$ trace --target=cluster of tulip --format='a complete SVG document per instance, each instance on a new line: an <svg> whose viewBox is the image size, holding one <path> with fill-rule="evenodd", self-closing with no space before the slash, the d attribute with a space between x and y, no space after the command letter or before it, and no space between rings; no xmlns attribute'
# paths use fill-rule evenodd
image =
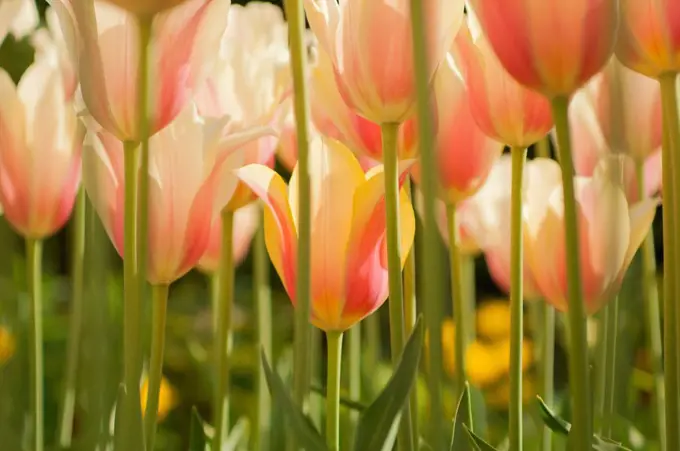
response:
<svg viewBox="0 0 680 451"><path fill-rule="evenodd" d="M442 275L437 259L437 227L449 245L455 331L456 395L466 404L468 374L463 356L469 341L463 271L465 254L483 253L494 281L510 293L509 378L509 450L523 450L523 302L543 300L568 317L571 430L546 407L551 404L550 384L543 385L547 426L566 430L572 450L625 449L611 438L612 399L593 415L586 330L587 316L607 308L606 370L616 351L616 299L626 272L643 242L645 274L655 272L654 246L649 232L664 190L664 377L658 381L659 442L669 450L680 450L679 358L676 326L680 248L676 222L680 220L680 121L678 117L677 74L680 70L680 3L675 0L303 0L286 0L287 24L280 9L260 2L237 8L225 0L52 0L45 27L35 30L37 17L32 0L7 0L0 5L0 32L31 36L37 56L17 85L0 70L0 199L6 220L26 239L33 343L32 450L43 450L41 251L44 239L54 234L90 200L124 264L124 373L116 411L116 450L153 450L163 362L168 286L197 266L215 274L213 450L223 449L228 429L229 344L235 265L247 251L262 217L264 242L272 263L296 309L293 397L263 357L263 370L275 401L290 407L292 448L339 450L340 362L343 333L377 310L389 298L390 348L395 369L391 382L358 419L353 449L416 449L420 433L413 415L413 390L424 334L417 318L414 243L416 220L413 204L422 212L424 251L419 298L429 336L442 336ZM325 441L304 416L309 389L309 324L325 331L328 347ZM441 396L442 342L428 339L429 429L422 434L432 450L448 449ZM146 280L153 288L152 338L145 412L140 409L141 348L143 290ZM458 408L451 449L493 449L473 428L471 412ZM653 282L644 289L650 315L649 339L660 348L661 324ZM273 169L276 152L292 175L288 183ZM544 151L553 131L558 161ZM527 162L527 149L535 144L544 153ZM554 323L546 322L544 341L553 334ZM541 449L550 449L550 429ZM69 445L70 425L61 445ZM312 33L303 31L305 15Z"/></svg>

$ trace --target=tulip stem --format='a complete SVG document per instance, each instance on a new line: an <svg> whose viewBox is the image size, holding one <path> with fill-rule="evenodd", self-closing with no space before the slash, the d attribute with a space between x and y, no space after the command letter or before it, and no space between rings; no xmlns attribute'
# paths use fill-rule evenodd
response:
<svg viewBox="0 0 680 451"><path fill-rule="evenodd" d="M356 324L348 331L349 341L349 393L350 399L357 401L361 401L361 389L362 375L361 371L362 355L362 332L360 324ZM359 412L355 410L352 410L349 415L354 426L359 417Z"/></svg>
<svg viewBox="0 0 680 451"><path fill-rule="evenodd" d="M453 311L455 327L454 351L455 373L456 391L454 395L454 399L458 399L465 389L467 378L465 355L468 340L466 311L463 287L462 282L462 259L459 246L456 225L456 206L449 202L447 209L449 244L450 276L451 288L451 294L453 302Z"/></svg>
<svg viewBox="0 0 680 451"><path fill-rule="evenodd" d="M39 239L26 238L26 247L27 274L29 293L31 300L30 316L31 320L31 377L32 387L31 398L34 446L34 451L42 451L44 447L44 356L43 348L42 299L42 256L43 242Z"/></svg>
<svg viewBox="0 0 680 451"><path fill-rule="evenodd" d="M465 306L465 318L469 318L474 319L476 316L476 286L475 288L476 278L475 259L474 255L470 255L462 254L462 271ZM468 343L473 342L476 338L476 322L471 319L466 326L467 337L466 339Z"/></svg>
<svg viewBox="0 0 680 451"><path fill-rule="evenodd" d="M423 241L422 272L423 278L421 304L424 310L426 329L431 337L428 341L428 387L430 406L428 444L435 450L444 449L444 412L441 380L443 376L442 361L442 309L440 300L444 298L444 274L439 263L440 247L436 217L435 202L439 185L434 140L433 120L430 90L430 78L426 37L425 4L420 0L410 0L412 31L413 53L416 99L421 170L426 176L422 178L421 186L423 197Z"/></svg>
<svg viewBox="0 0 680 451"><path fill-rule="evenodd" d="M214 424L215 431L213 439L213 449L219 451L227 434L229 422L229 360L228 355L230 347L230 331L234 291L233 233L234 214L231 210L224 208L221 214L222 226L222 240L218 273L218 289L217 310L213 313L216 317L216 332L213 345L214 353L215 388L213 404Z"/></svg>
<svg viewBox="0 0 680 451"><path fill-rule="evenodd" d="M541 306L541 319L542 323L539 327L541 328L541 365L539 369L540 387L540 394L547 405L552 407L554 400L554 357L555 335L555 309L550 305L543 301L539 301ZM542 429L540 448L541 451L550 451L552 448L552 431L546 425Z"/></svg>
<svg viewBox="0 0 680 451"><path fill-rule="evenodd" d="M535 144L535 157L542 158L551 158L550 151L550 139L549 134Z"/></svg>
<svg viewBox="0 0 680 451"><path fill-rule="evenodd" d="M116 433L125 444L121 444L121 449L136 449L144 447L142 424L142 418L139 388L141 369L141 308L139 300L138 280L139 276L137 256L138 247L137 220L137 199L138 180L137 173L139 158L139 147L138 143L128 141L124 142L124 177L125 181L124 218L124 250L123 254L124 290L123 323L124 371L124 384L126 388L126 395L123 399L122 407L124 412L122 416L124 424L120 427L116 426Z"/></svg>
<svg viewBox="0 0 680 451"><path fill-rule="evenodd" d="M552 100L552 110L556 128L559 155L562 168L562 177L564 204L565 235L568 309L568 326L570 341L569 366L569 374L573 428L570 433L571 449L578 451L587 450L592 447L592 421L590 397L586 328L586 319L580 267L579 237L574 182L574 170L571 149L571 142L568 115L569 98L565 97L557 97Z"/></svg>
<svg viewBox="0 0 680 451"><path fill-rule="evenodd" d="M642 301L645 311L647 324L646 328L648 345L651 358L651 365L654 378L654 401L656 408L660 442L662 451L666 451L665 412L665 386L664 377L660 310L658 292L656 260L654 238L654 233L650 231L644 241L641 254L642 276ZM645 183L644 164L641 160L636 166L639 198L643 199L645 195Z"/></svg>
<svg viewBox="0 0 680 451"><path fill-rule="evenodd" d="M676 247L677 207L676 174L674 161L680 148L680 141L678 129L676 74L672 73L660 77L663 117L662 174L663 184L663 204L664 208L663 221L664 277L664 364L666 389L670 396L665 397L666 433L666 445L668 450L680 449L680 430L678 426L680 412L679 399L677 395L680 385L678 367L678 342L676 299L677 260L678 255Z"/></svg>
<svg viewBox="0 0 680 451"><path fill-rule="evenodd" d="M399 191L399 173L397 149L397 143L399 124L395 123L388 123L381 126L383 158L384 162L385 185L386 224L389 291L390 345L392 361L395 366L398 364L404 347L404 303L402 287L402 264L400 252L401 242L400 234ZM411 413L410 399L403 412L399 429L398 441L400 450L413 450L414 446Z"/></svg>
<svg viewBox="0 0 680 451"><path fill-rule="evenodd" d="M67 359L64 390L60 412L60 425L58 435L59 445L64 448L69 448L72 442L73 424L76 395L76 384L82 328L85 242L86 196L85 190L81 187L76 200L73 219L72 252L72 300L67 349Z"/></svg>
<svg viewBox="0 0 680 451"><path fill-rule="evenodd" d="M254 275L254 288L257 323L258 344L261 350L268 356L272 356L272 326L271 293L269 282L270 274L269 261L265 245L264 234L264 225L262 221L255 237L253 249ZM269 449L269 435L271 420L271 402L263 369L258 364L257 393L257 418L255 424L254 449Z"/></svg>
<svg viewBox="0 0 680 451"><path fill-rule="evenodd" d="M343 332L329 331L326 333L327 343L327 370L326 403L326 439L329 451L339 451L339 439L340 435L339 424L340 384Z"/></svg>
<svg viewBox="0 0 680 451"><path fill-rule="evenodd" d="M378 310L366 318L363 322L365 327L366 347L366 360L369 362L375 363L380 362L382 345L381 335L382 337L381 328L380 315Z"/></svg>
<svg viewBox="0 0 680 451"><path fill-rule="evenodd" d="M523 176L527 153L526 148L512 148L511 152L512 164L511 207L511 285L510 294L511 328L510 385L509 433L510 439L510 450L519 451L523 450L522 399L522 354L523 332L523 268L523 221L522 212Z"/></svg>
<svg viewBox="0 0 680 451"><path fill-rule="evenodd" d="M145 436L147 445L145 449L152 451L154 447L160 391L162 376L167 310L169 284L159 284L152 287L153 312L152 315L152 334L148 382L147 399L144 420Z"/></svg>
<svg viewBox="0 0 680 451"><path fill-rule="evenodd" d="M311 335L310 316L310 301L311 293L310 270L311 246L311 206L309 158L309 111L308 92L306 76L307 52L305 41L305 18L302 0L285 0L284 3L288 24L291 58L291 67L293 82L293 94L298 152L298 233L296 295L293 378L293 399L301 407L303 407L309 391L310 357L310 339ZM287 449L297 451L297 447L292 437Z"/></svg>
<svg viewBox="0 0 680 451"><path fill-rule="evenodd" d="M616 359L617 345L619 305L618 295L606 306L605 315L605 358L604 362L605 367L604 400L604 410L602 418L602 432L604 437L611 438L615 411L616 377Z"/></svg>

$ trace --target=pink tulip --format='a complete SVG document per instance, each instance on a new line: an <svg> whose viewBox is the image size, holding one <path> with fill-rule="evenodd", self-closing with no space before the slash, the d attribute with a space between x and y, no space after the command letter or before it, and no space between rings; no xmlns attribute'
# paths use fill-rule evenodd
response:
<svg viewBox="0 0 680 451"><path fill-rule="evenodd" d="M305 7L310 26L317 37L321 49L328 54L332 62L340 93L352 110L374 123L400 123L406 120L413 110L416 98L413 61L411 15L409 0L305 0ZM428 73L433 74L445 55L462 21L464 8L463 0L428 0L424 2L429 59Z"/></svg>
<svg viewBox="0 0 680 451"><path fill-rule="evenodd" d="M34 0L4 0L0 2L0 46L8 34L12 34L17 40L19 40L31 33L39 24L39 16Z"/></svg>
<svg viewBox="0 0 680 451"><path fill-rule="evenodd" d="M656 78L666 72L680 72L680 3L674 0L620 0L621 18L620 28L616 51L616 55L623 64L632 69L645 75Z"/></svg>
<svg viewBox="0 0 680 451"><path fill-rule="evenodd" d="M234 212L233 237L233 260L235 265L239 264L246 258L252 240L260 223L260 205L256 203L252 203L239 209ZM211 273L217 271L220 259L222 239L222 223L221 218L218 214L213 222L210 232L207 249L199 261L198 266L204 271Z"/></svg>
<svg viewBox="0 0 680 451"><path fill-rule="evenodd" d="M434 92L438 118L436 142L436 149L443 200L447 203L457 204L476 193L484 183L495 162L502 152L503 146L490 138L478 128L470 109L470 95L451 58L449 58L439 67L434 80ZM418 167L413 170L414 181L418 182L422 176Z"/></svg>
<svg viewBox="0 0 680 451"><path fill-rule="evenodd" d="M101 127L123 141L136 141L140 140L137 114L138 46L138 23L134 15L107 3L96 0L92 2L71 0L55 0L52 5L58 15L74 64L78 69L83 99L90 113ZM193 86L204 76L218 49L226 24L229 0L189 0L185 4L156 16L153 23L150 60L151 96L153 103L150 108L152 134L162 129L174 119L190 98Z"/></svg>
<svg viewBox="0 0 680 451"><path fill-rule="evenodd" d="M150 163L148 281L153 284L168 284L176 280L196 265L206 250L212 224L219 211L228 203L239 183L232 172L244 163L243 151L237 151L250 141L270 132L266 129L259 128L221 138L226 119L216 120L203 120L195 114L193 105L189 105L168 127L152 137L150 141ZM84 185L115 247L123 258L124 190L123 153L122 144L111 134L103 130L89 135L89 147L85 154Z"/></svg>
<svg viewBox="0 0 680 451"><path fill-rule="evenodd" d="M73 108L66 98L59 68L52 59L39 57L26 71L16 87L6 71L0 70L0 178L0 200L9 223L23 236L38 239L52 235L62 227L70 216L80 182L81 168L82 131Z"/></svg>
<svg viewBox="0 0 680 451"><path fill-rule="evenodd" d="M106 0L109 2L128 11L133 14L142 17L147 17L152 16L160 12L176 6L186 1L187 0Z"/></svg>
<svg viewBox="0 0 680 451"><path fill-rule="evenodd" d="M629 206L622 187L604 174L612 174L609 170L598 170L593 177L588 178L576 176L575 183L580 245L581 273L585 306L589 314L595 313L618 291L623 277L640 245L649 232L658 204L658 199L645 199ZM567 285L565 261L564 214L560 169L556 162L545 160L543 170L537 171L528 180L525 220L525 242L527 258L537 285L546 300L560 311L567 311ZM620 164L616 159L607 159L603 164Z"/></svg>
<svg viewBox="0 0 680 451"><path fill-rule="evenodd" d="M613 52L616 36L618 17L618 0L556 0L546 1L524 0L469 0L471 5L492 48L507 71L521 84L549 97L568 96L585 83L604 66Z"/></svg>
<svg viewBox="0 0 680 451"><path fill-rule="evenodd" d="M388 287L385 240L384 185L382 168L378 167L365 174L355 156L345 147L336 141L318 139L313 142L310 157L312 192L312 246L311 251L312 323L324 331L344 331L380 307L388 295ZM271 169L261 165L251 165L238 170L239 177L250 186L265 203L265 240L269 255L292 301L296 302L297 240L297 224L294 218L298 202L296 170L288 188L280 176ZM407 256L413 242L415 222L413 212L406 191L401 191L401 256Z"/></svg>
<svg viewBox="0 0 680 451"><path fill-rule="evenodd" d="M465 24L459 33L452 50L461 64L469 93L471 110L478 125L485 133L494 139L512 147L526 148L543 138L553 126L550 104L545 97L524 87L514 80L502 66L485 37L481 33L476 22L470 19L470 30Z"/></svg>

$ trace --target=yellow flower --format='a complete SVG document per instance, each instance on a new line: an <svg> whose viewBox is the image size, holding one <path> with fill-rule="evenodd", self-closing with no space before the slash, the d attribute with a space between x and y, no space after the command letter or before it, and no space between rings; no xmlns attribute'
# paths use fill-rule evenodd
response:
<svg viewBox="0 0 680 451"><path fill-rule="evenodd" d="M497 340L509 336L510 332L510 325L511 319L509 303L506 299L497 299L482 303L477 310L476 317L477 330L479 336L489 340Z"/></svg>
<svg viewBox="0 0 680 451"><path fill-rule="evenodd" d="M0 325L0 366L2 366L11 359L15 352L16 346L16 337L6 328Z"/></svg>
<svg viewBox="0 0 680 451"><path fill-rule="evenodd" d="M177 404L178 402L176 390L164 376L161 381L159 396L159 400L157 412L157 421L161 422L167 415ZM148 393L148 378L145 379L140 391L142 411L144 412L146 408Z"/></svg>
<svg viewBox="0 0 680 451"><path fill-rule="evenodd" d="M500 384L487 391L484 393L487 404L491 407L498 409L507 409L509 404L510 394L509 379L505 378ZM528 403L535 399L536 393L535 381L531 375L525 375L522 382L522 398L524 403Z"/></svg>

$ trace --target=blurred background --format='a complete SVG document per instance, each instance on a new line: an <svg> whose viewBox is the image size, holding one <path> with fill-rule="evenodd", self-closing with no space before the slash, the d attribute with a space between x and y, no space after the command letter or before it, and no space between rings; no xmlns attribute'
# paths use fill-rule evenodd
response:
<svg viewBox="0 0 680 451"><path fill-rule="evenodd" d="M88 207L87 216L85 270L85 298L77 375L79 389L76 402L73 449L90 451L105 441L122 368L121 348L122 292L122 264L93 210ZM171 286L164 370L157 449L172 451L187 449L191 410L195 405L205 420L210 420L211 374L209 357L211 352L210 276L196 270ZM23 433L28 425L29 379L27 330L29 306L25 280L24 243L0 216L0 450L22 450ZM507 377L509 357L509 316L507 299L491 281L483 257L473 261L477 311L476 339L468 352L468 366L478 412L486 411L486 421L475 426L488 430L493 443L504 438L508 397ZM67 337L69 332L71 288L71 227L67 227L56 236L47 240L44 259L46 430L46 442L54 445L59 423L58 414L63 391ZM652 385L647 356L635 350L643 346L643 313L639 300L638 265L634 263L623 291L627 299L621 302L619 360L621 387L627 391L616 398L623 417L643 431L653 431L653 420L647 397ZM259 356L253 316L252 263L249 255L237 270L234 348L231 355L232 378L231 422L245 428L257 405L255 397ZM363 387L360 402L369 403L391 374L387 310L385 305L373 318L361 324L365 341ZM291 371L292 307L273 269L271 273L274 347L272 358L283 378ZM33 58L33 50L27 39L17 41L10 34L0 48L0 65L17 81ZM534 307L528 305L526 318L525 393L528 402L534 399L534 361L531 326ZM556 367L556 388L558 401L566 381L563 330L558 320ZM454 374L453 349L454 326L451 320L446 320L443 339L445 358L444 366L450 378ZM323 337L316 332L317 356L314 384L320 388L324 379ZM281 444L285 424L274 406L270 444ZM537 421L525 423L529 451L540 422L533 402L526 413ZM426 420L427 399L421 383L418 411L422 422ZM446 403L451 416L454 406L449 385ZM452 305L448 297L441 300L450 317ZM48 4L41 0L36 2L42 16ZM442 242L441 264L447 265L446 249ZM150 317L150 305L145 304L147 321ZM655 230L659 242L659 214ZM321 401L320 397L312 395L315 403ZM234 5L248 2L233 0Z"/></svg>

